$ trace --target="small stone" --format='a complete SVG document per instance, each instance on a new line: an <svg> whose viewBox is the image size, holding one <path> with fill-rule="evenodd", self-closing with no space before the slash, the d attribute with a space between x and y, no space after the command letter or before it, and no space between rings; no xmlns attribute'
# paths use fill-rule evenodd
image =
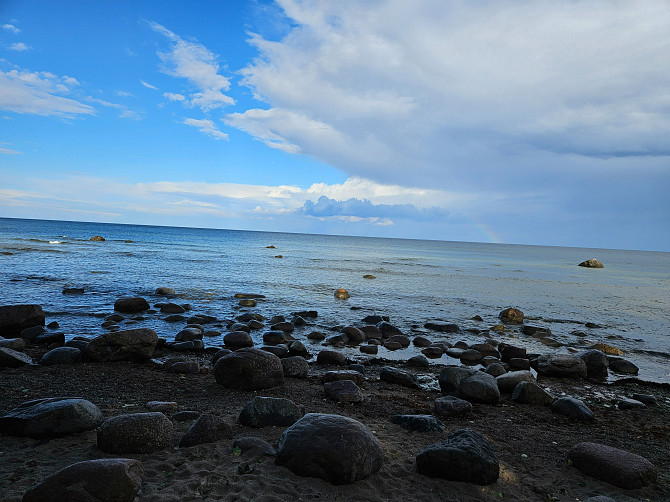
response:
<svg viewBox="0 0 670 502"><path fill-rule="evenodd" d="M473 407L471 403L465 400L452 396L443 396L436 399L434 403L435 411L436 414L444 416L457 416L471 412Z"/></svg>
<svg viewBox="0 0 670 502"><path fill-rule="evenodd" d="M161 412L165 414L171 414L175 412L178 408L178 404L176 402L156 401L151 401L146 404L147 409L152 412Z"/></svg>

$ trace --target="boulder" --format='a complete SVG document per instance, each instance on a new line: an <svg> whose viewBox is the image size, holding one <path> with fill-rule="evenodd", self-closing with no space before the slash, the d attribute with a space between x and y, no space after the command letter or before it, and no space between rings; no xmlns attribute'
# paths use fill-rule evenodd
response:
<svg viewBox="0 0 670 502"><path fill-rule="evenodd" d="M457 396L470 402L489 404L497 404L500 398L500 391L496 379L490 375L480 371L479 370L461 381L459 388L458 386Z"/></svg>
<svg viewBox="0 0 670 502"><path fill-rule="evenodd" d="M507 373L507 371L502 363L496 362L495 363L489 364L486 368L485 372L490 375L494 377L499 377L497 376L503 375Z"/></svg>
<svg viewBox="0 0 670 502"><path fill-rule="evenodd" d="M22 330L34 326L43 326L45 323L45 315L40 305L23 304L21 305L8 305L0 306L0 336L8 338L18 337Z"/></svg>
<svg viewBox="0 0 670 502"><path fill-rule="evenodd" d="M434 403L435 413L444 416L456 416L468 413L472 411L472 404L465 400L452 396L443 396L436 399Z"/></svg>
<svg viewBox="0 0 670 502"><path fill-rule="evenodd" d="M498 317L505 323L512 324L519 324L523 323L524 318L524 314L521 310L514 308L509 307L500 312Z"/></svg>
<svg viewBox="0 0 670 502"><path fill-rule="evenodd" d="M97 235L92 237L88 240L92 241L103 242L105 241L105 238L101 236Z"/></svg>
<svg viewBox="0 0 670 502"><path fill-rule="evenodd" d="M363 401L363 393L353 380L336 380L327 382L324 385L324 389L327 397L337 402L346 403L357 403Z"/></svg>
<svg viewBox="0 0 670 502"><path fill-rule="evenodd" d="M581 267L592 268L604 268L604 265L597 259L594 258L583 261L577 265Z"/></svg>
<svg viewBox="0 0 670 502"><path fill-rule="evenodd" d="M585 362L587 370L587 377L590 378L601 379L607 377L608 373L609 362L607 356L602 351L593 349L594 350L588 350L579 354L579 357Z"/></svg>
<svg viewBox="0 0 670 502"><path fill-rule="evenodd" d="M80 349L72 347L59 347L51 350L44 354L39 362L41 365L48 366L62 364L73 364L81 362L82 358L82 354Z"/></svg>
<svg viewBox="0 0 670 502"><path fill-rule="evenodd" d="M214 374L217 383L225 387L244 390L261 390L279 386L284 384L283 367L281 361L276 355L259 349L251 348L243 348L219 358L214 367Z"/></svg>
<svg viewBox="0 0 670 502"><path fill-rule="evenodd" d="M288 356L290 357L299 356L307 359L311 358L311 354L308 351L304 344L300 341L291 341L289 347L289 352Z"/></svg>
<svg viewBox="0 0 670 502"><path fill-rule="evenodd" d="M416 432L444 432L444 424L434 416L430 415L403 415L401 414L392 416L391 420L392 422L409 431Z"/></svg>
<svg viewBox="0 0 670 502"><path fill-rule="evenodd" d="M180 449L201 444L217 442L225 439L229 439L233 437L233 429L224 420L219 417L209 414L202 414L192 424L181 439L179 445Z"/></svg>
<svg viewBox="0 0 670 502"><path fill-rule="evenodd" d="M155 294L161 296L170 296L175 295L175 290L171 288L167 287L160 287L156 289Z"/></svg>
<svg viewBox="0 0 670 502"><path fill-rule="evenodd" d="M362 385L365 380L365 376L361 373L357 371L351 370L340 370L338 371L330 371L326 372L323 376L323 381L324 383L336 381L341 380L349 380L353 381L357 385Z"/></svg>
<svg viewBox="0 0 670 502"><path fill-rule="evenodd" d="M36 336L32 341L36 344L47 345L47 346L55 344L62 347L65 343L65 336L63 332L45 332Z"/></svg>
<svg viewBox="0 0 670 502"><path fill-rule="evenodd" d="M504 362L509 362L510 359L515 358L526 358L526 348L510 345L505 343L501 343L498 347L498 352L499 350L501 360ZM524 329L528 327L525 325Z"/></svg>
<svg viewBox="0 0 670 502"><path fill-rule="evenodd" d="M80 398L46 398L26 402L0 417L0 432L10 435L31 437L35 438L52 437L78 433L96 428L103 422L102 412L92 403Z"/></svg>
<svg viewBox="0 0 670 502"><path fill-rule="evenodd" d="M522 404L527 404L547 406L551 405L555 398L534 382L521 381L514 389L512 393L511 399L516 402Z"/></svg>
<svg viewBox="0 0 670 502"><path fill-rule="evenodd" d="M7 348L0 347L0 368L4 367L15 368L31 364L33 364L31 357L24 353L14 350Z"/></svg>
<svg viewBox="0 0 670 502"><path fill-rule="evenodd" d="M565 354L545 354L538 357L536 371L543 376L565 378L581 379L587 377L587 369L585 361L577 355Z"/></svg>
<svg viewBox="0 0 670 502"><path fill-rule="evenodd" d="M266 344L271 345L286 344L288 340L286 334L282 331L269 331L263 335L263 342Z"/></svg>
<svg viewBox="0 0 670 502"><path fill-rule="evenodd" d="M235 350L247 347L252 347L254 344L250 334L244 331L234 331L225 335L223 339L225 347L230 349Z"/></svg>
<svg viewBox="0 0 670 502"><path fill-rule="evenodd" d="M20 337L26 340L31 341L35 339L39 336L43 334L47 333L47 329L44 326L38 325L37 326L33 326L23 329L20 333Z"/></svg>
<svg viewBox="0 0 670 502"><path fill-rule="evenodd" d="M342 300L346 300L346 299L350 298L350 294L348 293L346 289L340 288L341 289L337 289L334 293L335 298Z"/></svg>
<svg viewBox="0 0 670 502"><path fill-rule="evenodd" d="M556 399L552 404L551 407L552 412L558 414L565 416L568 418L580 421L587 422L593 421L594 417L592 412L584 402L576 398L567 396Z"/></svg>
<svg viewBox="0 0 670 502"><path fill-rule="evenodd" d="M290 399L257 396L246 404L239 416L239 421L243 426L259 428L269 426L289 426L293 424L304 415L304 409L298 406Z"/></svg>
<svg viewBox="0 0 670 502"><path fill-rule="evenodd" d="M0 348L5 348L13 350L19 352L24 352L26 345L26 341L22 338L9 338L11 339L0 338Z"/></svg>
<svg viewBox="0 0 670 502"><path fill-rule="evenodd" d="M111 458L83 461L71 465L51 475L38 484L27 491L23 497L23 502L43 502L47 500L53 502L133 502L141 487L144 472L141 464L138 460L121 458Z"/></svg>
<svg viewBox="0 0 670 502"><path fill-rule="evenodd" d="M107 362L114 361L128 361L143 362L149 360L152 356L158 342L158 336L154 330L147 328L133 329L107 333L99 336L90 341L85 350L85 356L95 361Z"/></svg>
<svg viewBox="0 0 670 502"><path fill-rule="evenodd" d="M458 391L459 388L462 381L472 375L476 370L460 367L452 366L448 366L443 369L438 378L441 391L444 394L452 394Z"/></svg>
<svg viewBox="0 0 670 502"><path fill-rule="evenodd" d="M119 312L130 313L145 311L150 309L150 306L146 299L139 297L124 297L116 300L114 306L114 310Z"/></svg>
<svg viewBox="0 0 670 502"><path fill-rule="evenodd" d="M412 343L415 347L422 348L429 347L432 343L428 338L418 335L420 336L416 336L412 339Z"/></svg>
<svg viewBox="0 0 670 502"><path fill-rule="evenodd" d="M624 374L629 374L634 375L638 374L639 368L633 363L625 359L617 358L609 358L609 369L614 372Z"/></svg>
<svg viewBox="0 0 670 502"><path fill-rule="evenodd" d="M523 371L513 371L496 377L498 387L501 393L512 393L519 383L523 381L525 382L536 383L536 379L531 372L527 370Z"/></svg>
<svg viewBox="0 0 670 502"><path fill-rule="evenodd" d="M148 453L172 447L173 423L162 412L148 412L120 415L108 419L97 429L97 444L99 449L108 453L122 454L127 453Z"/></svg>
<svg viewBox="0 0 670 502"><path fill-rule="evenodd" d="M372 344L369 344L365 345L361 345L359 348L360 352L364 354L372 355L376 355L378 352L378 345Z"/></svg>
<svg viewBox="0 0 670 502"><path fill-rule="evenodd" d="M388 383L395 384L410 388L417 389L421 388L417 378L414 374L395 368L386 366L388 367L382 367L380 371L380 380Z"/></svg>
<svg viewBox="0 0 670 502"><path fill-rule="evenodd" d="M417 368L426 369L430 367L430 364L427 357L424 355L417 355L408 359L406 363L407 367L413 367ZM441 348L440 351L440 357L441 355Z"/></svg>
<svg viewBox="0 0 670 502"><path fill-rule="evenodd" d="M308 374L309 366L305 358L298 356L293 356L289 357L281 358L281 362L284 376L292 378L306 379Z"/></svg>
<svg viewBox="0 0 670 502"><path fill-rule="evenodd" d="M276 457L276 450L271 444L259 437L247 436L235 438L233 445L233 449L238 449L242 455L251 455L261 457Z"/></svg>
<svg viewBox="0 0 670 502"><path fill-rule="evenodd" d="M357 344L361 343L366 340L366 334L361 330L353 326L348 326L343 329L343 333L348 337L348 343L353 344Z"/></svg>
<svg viewBox="0 0 670 502"><path fill-rule="evenodd" d="M175 314L181 314L187 311L180 305L173 303L165 303L167 304L163 304L160 308L161 313Z"/></svg>
<svg viewBox="0 0 670 502"><path fill-rule="evenodd" d="M383 338L388 338L395 335L401 335L403 334L400 329L386 321L380 321L376 326L381 333Z"/></svg>
<svg viewBox="0 0 670 502"><path fill-rule="evenodd" d="M181 342L198 340L202 340L204 335L203 336L203 331L197 328L193 327L188 327L183 329L175 335L175 342Z"/></svg>
<svg viewBox="0 0 670 502"><path fill-rule="evenodd" d="M583 442L574 446L568 453L568 458L573 466L586 475L625 489L636 489L655 482L657 478L657 470L655 466L642 456L617 448L601 444L589 442Z"/></svg>
<svg viewBox="0 0 670 502"><path fill-rule="evenodd" d="M406 348L409 347L410 343L410 338L405 335L392 335L386 340L385 345L395 343L399 344L402 348Z"/></svg>
<svg viewBox="0 0 670 502"><path fill-rule="evenodd" d="M428 446L417 455L416 462L419 473L432 477L437 477L450 480L485 485L494 483L499 478L499 461L493 449L483 436L477 432L469 429L462 429L451 433L445 441Z"/></svg>
<svg viewBox="0 0 670 502"><path fill-rule="evenodd" d="M323 350L318 353L317 358L317 364L326 364L344 366L347 364L345 356L340 352L335 351L331 350Z"/></svg>
<svg viewBox="0 0 670 502"><path fill-rule="evenodd" d="M424 324L424 328L444 333L456 333L460 330L458 325L451 323L442 323L428 322Z"/></svg>
<svg viewBox="0 0 670 502"><path fill-rule="evenodd" d="M280 439L276 460L276 465L285 466L299 476L318 477L337 485L348 484L368 477L380 469L383 462L383 450L378 440L364 425L353 419L338 415L309 413L285 430Z"/></svg>

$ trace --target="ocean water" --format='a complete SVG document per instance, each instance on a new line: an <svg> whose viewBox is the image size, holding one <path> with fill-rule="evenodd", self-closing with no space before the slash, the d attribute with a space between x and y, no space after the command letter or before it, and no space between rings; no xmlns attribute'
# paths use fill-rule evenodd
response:
<svg viewBox="0 0 670 502"><path fill-rule="evenodd" d="M315 329L325 332L339 325L357 324L370 313L385 315L407 334L421 333L435 340L482 342L488 335L500 341L526 346L529 352L566 352L570 346L582 349L601 341L625 350L625 357L640 366L640 379L670 382L670 253L334 236L0 218L0 304L37 303L47 312L47 322L57 320L68 338L79 335L94 336L103 333L101 316L112 313L114 301L121 296L144 295L152 305L165 300L152 294L158 286L169 286L178 292L174 302L192 304L194 314L208 314L224 321L249 310L268 317L304 310L318 310L316 324L297 329L294 336L300 340ZM524 334L481 332L498 323L498 312L511 305L526 313L526 324L548 327L563 347L551 348ZM171 340L184 324L164 322L165 314L155 313L125 327L149 327ZM456 334L423 333L426 321L457 322L463 332ZM266 295L254 309L239 308L235 293L254 293ZM379 357L406 358L419 353L413 347L393 352L380 348ZM603 261L605 269L587 269L576 265L589 257ZM345 287L352 297L345 301L335 299L334 290ZM65 287L84 287L84 295L62 295ZM205 339L206 345L222 345L222 337ZM446 355L434 363L459 364ZM89 241L93 235L102 235L106 242ZM251 334L261 344L263 330ZM586 328L586 322L597 324L598 328ZM364 274L373 274L376 279L363 279ZM308 348L320 350L305 339ZM470 320L478 314L484 321Z"/></svg>

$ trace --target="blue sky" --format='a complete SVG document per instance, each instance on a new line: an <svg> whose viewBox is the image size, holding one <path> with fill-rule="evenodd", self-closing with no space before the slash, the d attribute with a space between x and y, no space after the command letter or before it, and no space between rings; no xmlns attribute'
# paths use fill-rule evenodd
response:
<svg viewBox="0 0 670 502"><path fill-rule="evenodd" d="M670 251L670 4L664 1L593 2L505 1L459 2L439 0L295 1L62 1L10 1L0 3L0 216L299 232Z"/></svg>

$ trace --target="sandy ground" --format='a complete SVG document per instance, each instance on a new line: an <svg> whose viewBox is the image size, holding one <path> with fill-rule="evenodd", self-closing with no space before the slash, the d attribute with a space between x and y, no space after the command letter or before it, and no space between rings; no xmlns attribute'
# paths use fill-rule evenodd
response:
<svg viewBox="0 0 670 502"><path fill-rule="evenodd" d="M475 405L472 413L464 417L442 419L446 428L443 433L411 433L390 422L392 414L433 413L433 400L441 394L434 390L412 390L378 381L379 364L367 366L368 381L362 385L365 402L346 406L326 399L319 375L330 368L311 364L308 380L286 379L285 386L258 392L231 391L218 385L210 372L193 375L170 374L145 364L123 363L83 363L69 366L33 367L0 370L0 414L28 400L47 397L82 397L96 404L107 418L124 413L146 411L146 403L153 400L178 402L180 410L193 410L221 415L233 428L235 436L259 436L275 446L284 428L272 427L257 429L242 426L236 421L242 408L255 395L289 398L308 412L338 413L359 420L373 431L385 449L385 462L379 474L347 486L335 486L316 478L300 478L285 468L276 466L271 458L236 456L230 440L181 449L175 448L145 455L124 455L142 461L145 473L138 501L252 500L258 502L308 500L331 501L384 501L389 500L448 501L506 500L523 501L578 501L594 495L607 495L618 501L642 500L657 501L670 500L670 411L670 388L632 382L614 385L542 379L538 382L557 396L568 394L585 399L597 419L589 424L570 421L543 407L515 404L506 395L497 406ZM56 471L80 460L113 457L97 449L95 430L81 434L46 440L0 436L0 500L8 502L19 501L29 488ZM500 459L501 475L497 482L486 487L425 477L416 471L415 455L425 447L445 438L450 432L467 426L487 436ZM600 442L639 454L650 460L660 470L657 484L636 490L624 490L587 477L568 465L566 455L570 447L582 441ZM661 406L635 411L618 410L612 403L635 392L655 395ZM191 423L175 422L175 445ZM438 376L439 366L420 372L426 382ZM251 463L252 474L238 474L239 463ZM206 356L189 356L205 362Z"/></svg>

